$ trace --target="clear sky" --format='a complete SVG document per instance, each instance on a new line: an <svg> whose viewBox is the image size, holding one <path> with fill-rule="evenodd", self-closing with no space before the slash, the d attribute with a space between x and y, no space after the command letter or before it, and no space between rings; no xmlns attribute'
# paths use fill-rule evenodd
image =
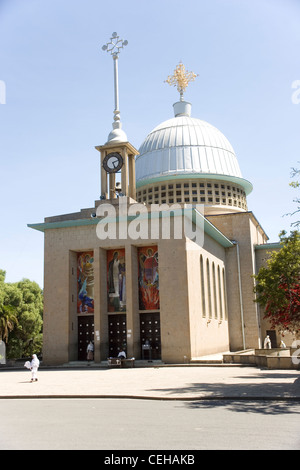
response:
<svg viewBox="0 0 300 470"><path fill-rule="evenodd" d="M137 148L156 125L173 116L173 103L178 100L177 90L163 82L181 60L188 70L200 75L186 90L185 99L192 103L192 116L207 121L224 133L236 152L243 177L251 181L254 189L248 200L248 205L272 241L277 241L279 232L283 229L290 231L293 218L283 215L295 210L296 190L289 187L291 169L300 163L300 99L292 99L296 92L291 85L300 78L300 1L296 0L117 0L110 2L98 0L0 0L0 155L1 163L0 202L0 269L6 270L8 283L27 277L43 286L43 234L27 227L28 223L43 222L44 217L78 211L82 208L91 207L100 196L100 172L99 153L94 147L105 143L111 128L114 106L112 57L101 49L115 31L129 42L119 58L119 79L121 120L129 141ZM2 96L5 85L5 104Z"/></svg>

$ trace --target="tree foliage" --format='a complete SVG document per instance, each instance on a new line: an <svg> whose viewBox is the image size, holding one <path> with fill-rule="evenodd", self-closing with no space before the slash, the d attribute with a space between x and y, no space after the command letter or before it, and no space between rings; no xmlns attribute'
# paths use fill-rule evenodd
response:
<svg viewBox="0 0 300 470"><path fill-rule="evenodd" d="M281 247L279 251L272 252L270 257L267 261L267 265L261 268L255 278L256 282L255 291L257 295L256 301L265 309L265 318L269 319L273 329L277 327L282 331L286 330L297 334L300 330L300 287L299 283L300 279L300 231L294 231L288 237L284 231L280 235L280 241Z"/></svg>
<svg viewBox="0 0 300 470"><path fill-rule="evenodd" d="M293 216L300 213L300 198L298 197L297 197L292 201L295 202L297 205L297 209L293 212L288 215ZM300 177L300 170L296 168L292 168L292 172L291 175L293 179L295 177L298 178ZM295 189L299 189L300 187L300 183L298 179L296 179L290 183L290 186L294 188ZM298 228L300 225L300 220L296 220L294 223L293 221L291 225Z"/></svg>
<svg viewBox="0 0 300 470"><path fill-rule="evenodd" d="M35 353L40 354L42 347L42 326L43 322L42 318L43 310L43 294L41 289L38 284L25 278L17 283L5 283L5 271L0 270L0 337L6 344L6 348L7 358L15 358L24 357Z"/></svg>

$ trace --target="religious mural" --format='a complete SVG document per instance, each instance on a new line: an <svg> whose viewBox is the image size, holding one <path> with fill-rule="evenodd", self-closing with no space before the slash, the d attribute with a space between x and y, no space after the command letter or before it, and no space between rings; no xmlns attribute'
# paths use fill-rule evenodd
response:
<svg viewBox="0 0 300 470"><path fill-rule="evenodd" d="M93 262L94 264L93 252L85 252L81 253L78 253L77 258L77 309L77 313L94 313L94 271Z"/></svg>
<svg viewBox="0 0 300 470"><path fill-rule="evenodd" d="M142 247L138 248L139 288L139 310L156 310L160 308L159 293L159 276L158 255L157 246L151 246L147 247Z"/></svg>
<svg viewBox="0 0 300 470"><path fill-rule="evenodd" d="M119 249L115 250L107 250L107 282L108 304L108 312L120 312L126 311L126 286L125 263L125 249Z"/></svg>

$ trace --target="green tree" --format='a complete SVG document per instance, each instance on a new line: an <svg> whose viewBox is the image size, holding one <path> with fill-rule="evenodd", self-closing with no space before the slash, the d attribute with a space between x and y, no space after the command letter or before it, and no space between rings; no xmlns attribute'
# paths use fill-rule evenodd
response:
<svg viewBox="0 0 300 470"><path fill-rule="evenodd" d="M300 213L300 198L298 197L297 197L292 201L295 202L297 205L297 209L293 212L287 215L293 216L296 214ZM292 168L291 178L292 176L292 178L296 177L296 178L300 177L300 170L296 168ZM300 188L300 182L296 179L290 183L290 186L296 189ZM291 223L291 226L299 227L300 225L300 220L298 220L296 221Z"/></svg>
<svg viewBox="0 0 300 470"><path fill-rule="evenodd" d="M7 358L15 358L24 357L35 353L39 354L42 349L42 328L43 322L42 318L43 310L43 294L41 289L38 284L25 278L18 283L5 283L5 273L0 270L0 319L3 318L3 324L5 321L4 309L9 318L12 323L12 327L7 338L7 349L6 347ZM4 305L3 313L1 316L1 305Z"/></svg>
<svg viewBox="0 0 300 470"><path fill-rule="evenodd" d="M261 268L255 277L256 285L254 290L257 296L256 300L265 310L265 317L270 320L272 329L277 327L282 331L286 330L298 333L300 330L300 287L299 283L300 279L300 231L293 231L288 237L284 231L279 235L281 247L279 251L272 252L270 257L267 261L267 265Z"/></svg>
<svg viewBox="0 0 300 470"><path fill-rule="evenodd" d="M13 330L18 323L16 312L14 306L10 304L9 296L7 294L7 287L5 281L6 272L0 269L0 340L3 340L6 344L8 341L9 333Z"/></svg>

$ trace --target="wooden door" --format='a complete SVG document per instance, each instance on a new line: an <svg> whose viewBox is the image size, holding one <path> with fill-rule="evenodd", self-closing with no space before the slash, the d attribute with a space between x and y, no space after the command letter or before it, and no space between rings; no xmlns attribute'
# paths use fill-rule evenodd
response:
<svg viewBox="0 0 300 470"><path fill-rule="evenodd" d="M87 360L87 347L90 341L94 342L94 315L89 315L85 316L81 315L83 316L78 316L78 360Z"/></svg>
<svg viewBox="0 0 300 470"><path fill-rule="evenodd" d="M160 313L144 313L140 315L140 327L141 349L141 357L145 359L157 360L161 359L161 346L160 323ZM151 347L150 351L144 349L143 347L145 344L147 340Z"/></svg>
<svg viewBox="0 0 300 470"><path fill-rule="evenodd" d="M108 315L108 324L109 350L108 357L117 357L119 352L123 347L127 355L127 345L126 322L126 314L116 314L112 315Z"/></svg>

